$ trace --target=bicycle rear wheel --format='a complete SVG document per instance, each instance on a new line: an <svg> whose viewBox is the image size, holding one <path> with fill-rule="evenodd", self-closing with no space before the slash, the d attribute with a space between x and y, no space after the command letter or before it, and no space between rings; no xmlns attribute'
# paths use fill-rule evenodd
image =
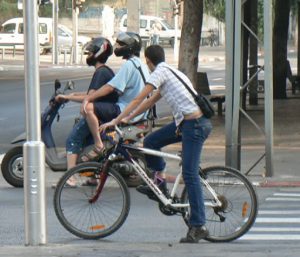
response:
<svg viewBox="0 0 300 257"><path fill-rule="evenodd" d="M246 233L251 227L255 221L258 209L258 203L256 193L251 183L246 177L237 170L229 167L215 166L200 170L200 175L203 180L207 181L217 195L219 200L223 204L219 207L205 206L206 218L206 226L209 231L209 236L205 239L212 242L228 242L237 239ZM210 192L204 184L202 183L203 194L205 203L210 203L215 204L215 200ZM184 189L182 195L182 201L186 202L188 201L188 197L186 189ZM188 225L189 212L190 212L189 208L183 216L184 220Z"/></svg>
<svg viewBox="0 0 300 257"><path fill-rule="evenodd" d="M86 162L71 169L62 176L57 185L54 196L54 206L55 212L61 224L71 233L81 238L88 239L97 239L105 237L113 233L121 227L128 215L130 207L130 197L128 189L124 180L115 170L110 167L106 177L102 171L102 164L94 162ZM67 181L71 178L76 180L76 187L70 187L66 185Z"/></svg>

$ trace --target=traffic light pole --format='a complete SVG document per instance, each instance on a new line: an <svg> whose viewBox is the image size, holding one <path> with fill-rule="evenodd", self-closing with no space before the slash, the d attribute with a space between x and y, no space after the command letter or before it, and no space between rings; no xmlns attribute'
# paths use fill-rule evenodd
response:
<svg viewBox="0 0 300 257"><path fill-rule="evenodd" d="M39 60L38 23L38 16L37 18L38 8L37 1L26 1L23 9L24 23L24 67L26 103L26 132L27 140L23 146L24 168L24 197L25 219L25 245L36 246L46 244L46 203L45 180L45 147L41 139L40 97Z"/></svg>

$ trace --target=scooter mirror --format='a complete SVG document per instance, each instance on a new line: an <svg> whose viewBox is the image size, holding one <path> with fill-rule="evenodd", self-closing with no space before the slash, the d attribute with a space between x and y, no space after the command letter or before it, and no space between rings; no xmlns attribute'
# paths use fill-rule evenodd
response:
<svg viewBox="0 0 300 257"><path fill-rule="evenodd" d="M65 90L73 90L75 88L75 84L74 81L71 80L67 82L65 88Z"/></svg>

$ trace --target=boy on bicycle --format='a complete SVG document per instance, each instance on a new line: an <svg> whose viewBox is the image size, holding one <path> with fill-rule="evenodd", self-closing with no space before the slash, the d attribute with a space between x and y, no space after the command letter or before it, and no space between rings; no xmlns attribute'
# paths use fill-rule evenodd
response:
<svg viewBox="0 0 300 257"><path fill-rule="evenodd" d="M147 136L144 141L144 147L159 150L164 146L182 141L182 165L183 177L188 193L191 210L191 215L189 219L189 228L186 236L179 241L182 243L198 243L199 240L207 237L209 233L205 226L205 209L202 189L199 177L199 166L202 147L204 143L211 131L212 127L210 120L204 117L200 109L189 92L182 83L172 72L174 72L194 91L192 84L185 74L179 71L174 69L165 63L165 54L163 48L158 45L150 45L145 51L146 62L151 72L152 72L143 90L125 109L118 117L100 127L101 131L111 126L119 124L122 120L126 122L152 107L159 99L163 97L171 107L174 119L174 121L155 131ZM154 180L163 193L168 194L168 191L164 172L166 164L163 158L154 156L146 156L147 166L156 172ZM136 188L140 193L145 194L151 199L155 199L155 195L149 187L144 185ZM153 91L155 91L150 98L146 99Z"/></svg>

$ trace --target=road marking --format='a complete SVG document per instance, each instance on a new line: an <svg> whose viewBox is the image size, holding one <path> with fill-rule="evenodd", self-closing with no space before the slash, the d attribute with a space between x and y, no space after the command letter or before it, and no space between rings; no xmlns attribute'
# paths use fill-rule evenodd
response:
<svg viewBox="0 0 300 257"><path fill-rule="evenodd" d="M257 212L259 213L257 214L262 215L300 215L300 209L299 211L297 210L293 210L289 211L285 210L262 210Z"/></svg>
<svg viewBox="0 0 300 257"><path fill-rule="evenodd" d="M297 201L300 201L300 198L295 198L279 197L269 197L265 199L267 200L265 201L288 201L286 202L291 201L295 201L293 202Z"/></svg>
<svg viewBox="0 0 300 257"><path fill-rule="evenodd" d="M290 227L255 227L248 230L251 232L299 232L300 230L300 228Z"/></svg>
<svg viewBox="0 0 300 257"><path fill-rule="evenodd" d="M278 235L274 234L253 234L249 233L251 234L247 234L241 237L239 240L290 240L300 240L300 235L286 234L282 234Z"/></svg>
<svg viewBox="0 0 300 257"><path fill-rule="evenodd" d="M296 197L300 197L300 193L275 193L272 195L277 196L287 196Z"/></svg>
<svg viewBox="0 0 300 257"><path fill-rule="evenodd" d="M2 160L4 156L4 154L1 154L0 157L0 165L2 162Z"/></svg>
<svg viewBox="0 0 300 257"><path fill-rule="evenodd" d="M291 217L285 218L277 218L265 217L267 218L263 217L264 218L259 217L257 219L256 217L255 223L300 223L300 218L289 218Z"/></svg>

